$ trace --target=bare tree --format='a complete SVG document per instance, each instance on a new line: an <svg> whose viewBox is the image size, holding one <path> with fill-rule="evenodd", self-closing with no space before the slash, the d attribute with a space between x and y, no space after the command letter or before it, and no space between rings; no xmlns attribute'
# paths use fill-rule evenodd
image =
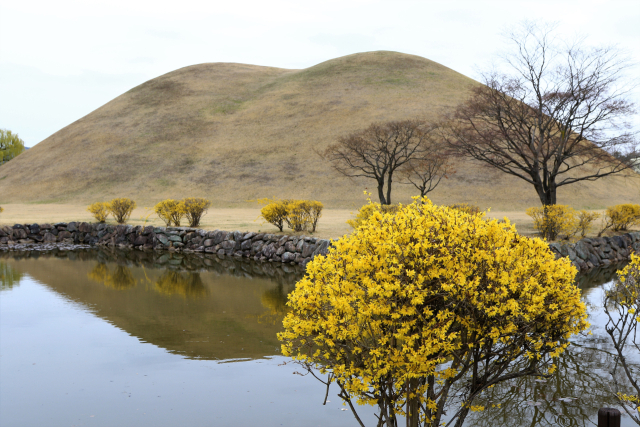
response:
<svg viewBox="0 0 640 427"><path fill-rule="evenodd" d="M634 105L627 97L632 87L624 77L631 64L616 48L585 48L582 41L564 47L554 40L554 26L525 23L522 28L507 35L515 49L503 58L508 73L493 71L483 75L484 85L474 89L469 100L458 107L443 136L458 153L483 162L503 172L520 178L533 185L543 205L556 204L558 187L582 181L591 181L630 169L636 164L627 160L637 156L636 135L627 121L635 114ZM614 156L614 152L626 154Z"/></svg>
<svg viewBox="0 0 640 427"><path fill-rule="evenodd" d="M404 166L400 171L400 175L402 179L407 181L406 184L412 184L416 189L420 191L420 197L423 197L436 188L442 179L447 177L447 175L455 173L450 163L448 154L434 143L428 145L427 153L421 158L413 159Z"/></svg>
<svg viewBox="0 0 640 427"><path fill-rule="evenodd" d="M365 177L375 179L377 183L378 194L381 204L391 205L391 193L393 177L397 170L412 160L422 158L426 153L426 148L423 143L430 130L421 120L406 120L404 121L394 121L381 124L373 124L366 129L341 138L325 150L322 156L332 162L335 169L346 176L351 177Z"/></svg>

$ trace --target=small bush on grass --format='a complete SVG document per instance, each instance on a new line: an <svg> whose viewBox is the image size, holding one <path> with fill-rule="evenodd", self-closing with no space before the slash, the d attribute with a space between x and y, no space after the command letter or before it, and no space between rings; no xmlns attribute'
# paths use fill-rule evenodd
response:
<svg viewBox="0 0 640 427"><path fill-rule="evenodd" d="M122 224L126 223L136 206L136 202L128 198L117 198L109 201L109 213L111 213L115 219L117 223Z"/></svg>
<svg viewBox="0 0 640 427"><path fill-rule="evenodd" d="M606 208L605 218L606 224L611 224L606 228L613 227L613 231L624 231L636 225L640 224L640 205L636 204L621 204Z"/></svg>
<svg viewBox="0 0 640 427"><path fill-rule="evenodd" d="M590 212L583 209L577 215L577 227L574 234L580 233L580 237L584 238L592 227L592 223L601 216L599 213L594 212Z"/></svg>
<svg viewBox="0 0 640 427"><path fill-rule="evenodd" d="M282 232L283 230L284 223L287 217L287 205L288 201L284 200L264 200L269 203L261 209L261 215L264 220L271 224L275 226Z"/></svg>
<svg viewBox="0 0 640 427"><path fill-rule="evenodd" d="M184 210L190 227L197 227L200 225L200 221L202 217L207 211L211 204L209 200L202 198L195 198L191 197L189 198L185 198L182 202L184 206Z"/></svg>
<svg viewBox="0 0 640 427"><path fill-rule="evenodd" d="M540 207L532 207L527 209L526 213L533 218L534 224L534 228L539 232L541 236L550 241L555 239L562 233L567 237L572 234L578 225L578 220L574 209L567 205L548 205Z"/></svg>
<svg viewBox="0 0 640 427"><path fill-rule="evenodd" d="M103 202L97 202L90 205L87 209L94 217L98 222L102 223L106 222L106 219L110 212L110 208L109 203Z"/></svg>
<svg viewBox="0 0 640 427"><path fill-rule="evenodd" d="M166 226L171 226L172 222L176 226L180 226L181 220L184 216L186 212L184 202L171 199L167 199L158 203L154 208L155 211L159 218L165 222Z"/></svg>
<svg viewBox="0 0 640 427"><path fill-rule="evenodd" d="M0 205L0 212L1 214L4 210Z"/></svg>
<svg viewBox="0 0 640 427"><path fill-rule="evenodd" d="M307 231L312 233L316 231L317 225L323 209L323 205L320 201L306 200L294 200L290 199L280 200L262 199L261 203L269 203L261 209L261 217L266 221L278 227L280 231L283 231L284 224L296 232Z"/></svg>

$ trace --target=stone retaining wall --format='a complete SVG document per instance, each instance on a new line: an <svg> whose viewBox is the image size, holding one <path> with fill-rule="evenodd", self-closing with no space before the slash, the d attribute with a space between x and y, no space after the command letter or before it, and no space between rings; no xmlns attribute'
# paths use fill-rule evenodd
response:
<svg viewBox="0 0 640 427"><path fill-rule="evenodd" d="M188 253L208 253L252 259L305 265L318 254L326 254L331 244L330 240L304 236L293 236L237 231L232 232L219 230L211 231L185 227L164 227L119 225L79 222L49 224L17 224L12 227L6 226L0 228L0 250L14 250L33 245L45 246L74 245L105 246L146 250L163 250ZM574 243L561 244L557 243L550 244L551 250L556 254L556 258L567 256L580 271L584 272L596 267L602 267L628 260L632 251L640 253L640 232L632 232L623 235L598 238L586 238Z"/></svg>
<svg viewBox="0 0 640 427"><path fill-rule="evenodd" d="M164 250L187 253L194 252L215 254L304 265L318 254L326 254L331 244L330 240L304 236L293 236L237 231L232 232L219 230L211 231L185 227L164 227L120 225L110 225L97 223L71 222L51 224L17 224L12 227L8 226L0 227L0 248L15 250L34 245L54 247L60 245L74 245L105 246L146 250Z"/></svg>
<svg viewBox="0 0 640 427"><path fill-rule="evenodd" d="M611 237L589 238L585 238L575 243L568 243L564 244L552 243L549 245L551 249L555 254L557 258L564 257L568 257L581 273L597 267L604 267L629 260L632 252L640 253L640 232L631 232L626 234Z"/></svg>

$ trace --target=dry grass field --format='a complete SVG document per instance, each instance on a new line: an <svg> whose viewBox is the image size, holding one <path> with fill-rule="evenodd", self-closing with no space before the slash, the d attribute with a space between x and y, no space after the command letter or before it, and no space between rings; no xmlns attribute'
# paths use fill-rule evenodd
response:
<svg viewBox="0 0 640 427"><path fill-rule="evenodd" d="M18 223L48 223L78 221L95 222L85 205L71 204L10 204L2 206L6 209L0 216L0 225L12 225ZM203 217L201 228L209 230L220 229L232 231L259 231L277 234L306 234L304 233L294 233L285 227L284 232L280 233L276 227L264 222L260 217L260 207L256 206L249 208L213 208ZM350 233L353 229L345 222L355 216L355 210L343 209L324 209L315 237L336 239ZM535 236L532 219L523 211L504 211L490 210L487 216L491 218L502 219L506 217L515 224L519 233L528 236ZM165 225L150 208L138 207L133 212L128 224L134 225L148 225L161 226ZM596 220L596 225L590 235L595 235L600 222ZM110 216L106 223L116 224Z"/></svg>
<svg viewBox="0 0 640 427"><path fill-rule="evenodd" d="M141 84L56 133L0 168L0 204L39 203L44 212L60 204L82 205L123 196L134 198L140 206L152 206L163 198L208 197L216 208L252 208L248 200L265 197L320 199L328 208L354 210L365 202L361 192L366 188L373 191L373 181L342 177L316 154L339 137L367 126L372 122L411 118L435 119L466 98L469 88L478 83L442 65L421 57L393 52L368 52L337 58L303 70L292 70L231 63L209 63L182 68ZM532 188L524 182L470 162L459 162L455 173L428 196L437 203L467 202L495 210L518 211L540 204ZM559 202L579 208L602 209L608 205L640 201L640 179L637 173L578 184L559 189ZM409 202L414 192L410 186L396 184L392 201Z"/></svg>

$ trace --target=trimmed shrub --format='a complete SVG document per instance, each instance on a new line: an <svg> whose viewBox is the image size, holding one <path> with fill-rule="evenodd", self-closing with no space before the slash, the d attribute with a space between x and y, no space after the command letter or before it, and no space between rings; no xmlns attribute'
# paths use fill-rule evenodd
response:
<svg viewBox="0 0 640 427"><path fill-rule="evenodd" d="M583 209L577 215L577 226L576 230L574 234L579 232L581 237L585 237L586 235L592 227L592 223L601 216L599 213L594 212L590 212Z"/></svg>
<svg viewBox="0 0 640 427"><path fill-rule="evenodd" d="M341 396L353 411L355 404L379 405L380 414L388 414L389 424L399 425L396 415L411 412L414 421L406 425L440 425L443 407L454 413L459 409L478 407L474 399L495 384L513 378L504 372L514 372L531 378L553 372L555 359L567 348L569 338L588 327L586 310L574 281L576 269L567 258L556 259L544 240L521 237L512 225L433 205L426 199L402 207L392 216L376 211L349 235L337 240L326 255L316 257L306 266L306 273L288 296L288 313L283 321L284 331L278 334L283 355L292 357L310 372L315 368L340 388ZM451 389L457 393L440 392Z"/></svg>
<svg viewBox="0 0 640 427"><path fill-rule="evenodd" d="M547 205L547 206L527 208L526 213L533 218L534 223L534 227L540 234L544 238L550 241L556 239L560 234L564 233L567 237L577 228L578 222L574 209L567 205Z"/></svg>
<svg viewBox="0 0 640 427"><path fill-rule="evenodd" d="M449 208L458 210L465 213L472 215L476 215L481 213L482 212L480 208L478 206L466 203L456 203L458 204L453 204L448 206Z"/></svg>
<svg viewBox="0 0 640 427"><path fill-rule="evenodd" d="M397 212L401 207L401 205L383 205L379 203L372 202L369 199L369 203L361 207L356 215L355 219L348 220L347 223L355 229L359 228L362 224L372 216L375 212L379 212L383 214L387 214L388 213L393 214Z"/></svg>
<svg viewBox="0 0 640 427"><path fill-rule="evenodd" d="M261 215L264 220L271 224L275 226L282 232L283 230L284 223L287 217L287 205L288 201L284 200L279 201L273 200L261 209Z"/></svg>
<svg viewBox="0 0 640 427"><path fill-rule="evenodd" d="M191 197L189 198L185 198L182 202L184 207L184 211L190 227L196 227L200 225L200 221L202 217L207 211L211 204L209 200L202 198L195 198Z"/></svg>
<svg viewBox="0 0 640 427"><path fill-rule="evenodd" d="M185 207L183 202L171 199L167 199L158 203L154 208L155 211L159 218L165 222L166 226L171 226L172 222L176 226L180 226L181 220L185 214Z"/></svg>
<svg viewBox="0 0 640 427"><path fill-rule="evenodd" d="M4 210L0 205L0 212L1 214Z"/></svg>
<svg viewBox="0 0 640 427"><path fill-rule="evenodd" d="M128 198L117 198L112 200L108 203L109 207L109 213L111 213L115 219L117 223L122 224L126 223L136 206L136 202Z"/></svg>
<svg viewBox="0 0 640 427"><path fill-rule="evenodd" d="M106 222L106 219L110 212L110 208L109 203L101 202L97 202L90 205L87 209L94 217L98 222L102 223Z"/></svg>
<svg viewBox="0 0 640 427"><path fill-rule="evenodd" d="M636 204L621 204L606 208L605 216L605 222L607 225L604 229L612 227L614 231L622 231L626 230L630 227L640 224L640 205Z"/></svg>
<svg viewBox="0 0 640 427"><path fill-rule="evenodd" d="M277 200L264 199L261 201L269 203L261 209L261 215L266 221L278 227L282 232L285 222L288 227L296 232L307 231L312 233L316 231L318 221L321 215L323 209L323 205L320 201L306 200L291 200L293 199Z"/></svg>

